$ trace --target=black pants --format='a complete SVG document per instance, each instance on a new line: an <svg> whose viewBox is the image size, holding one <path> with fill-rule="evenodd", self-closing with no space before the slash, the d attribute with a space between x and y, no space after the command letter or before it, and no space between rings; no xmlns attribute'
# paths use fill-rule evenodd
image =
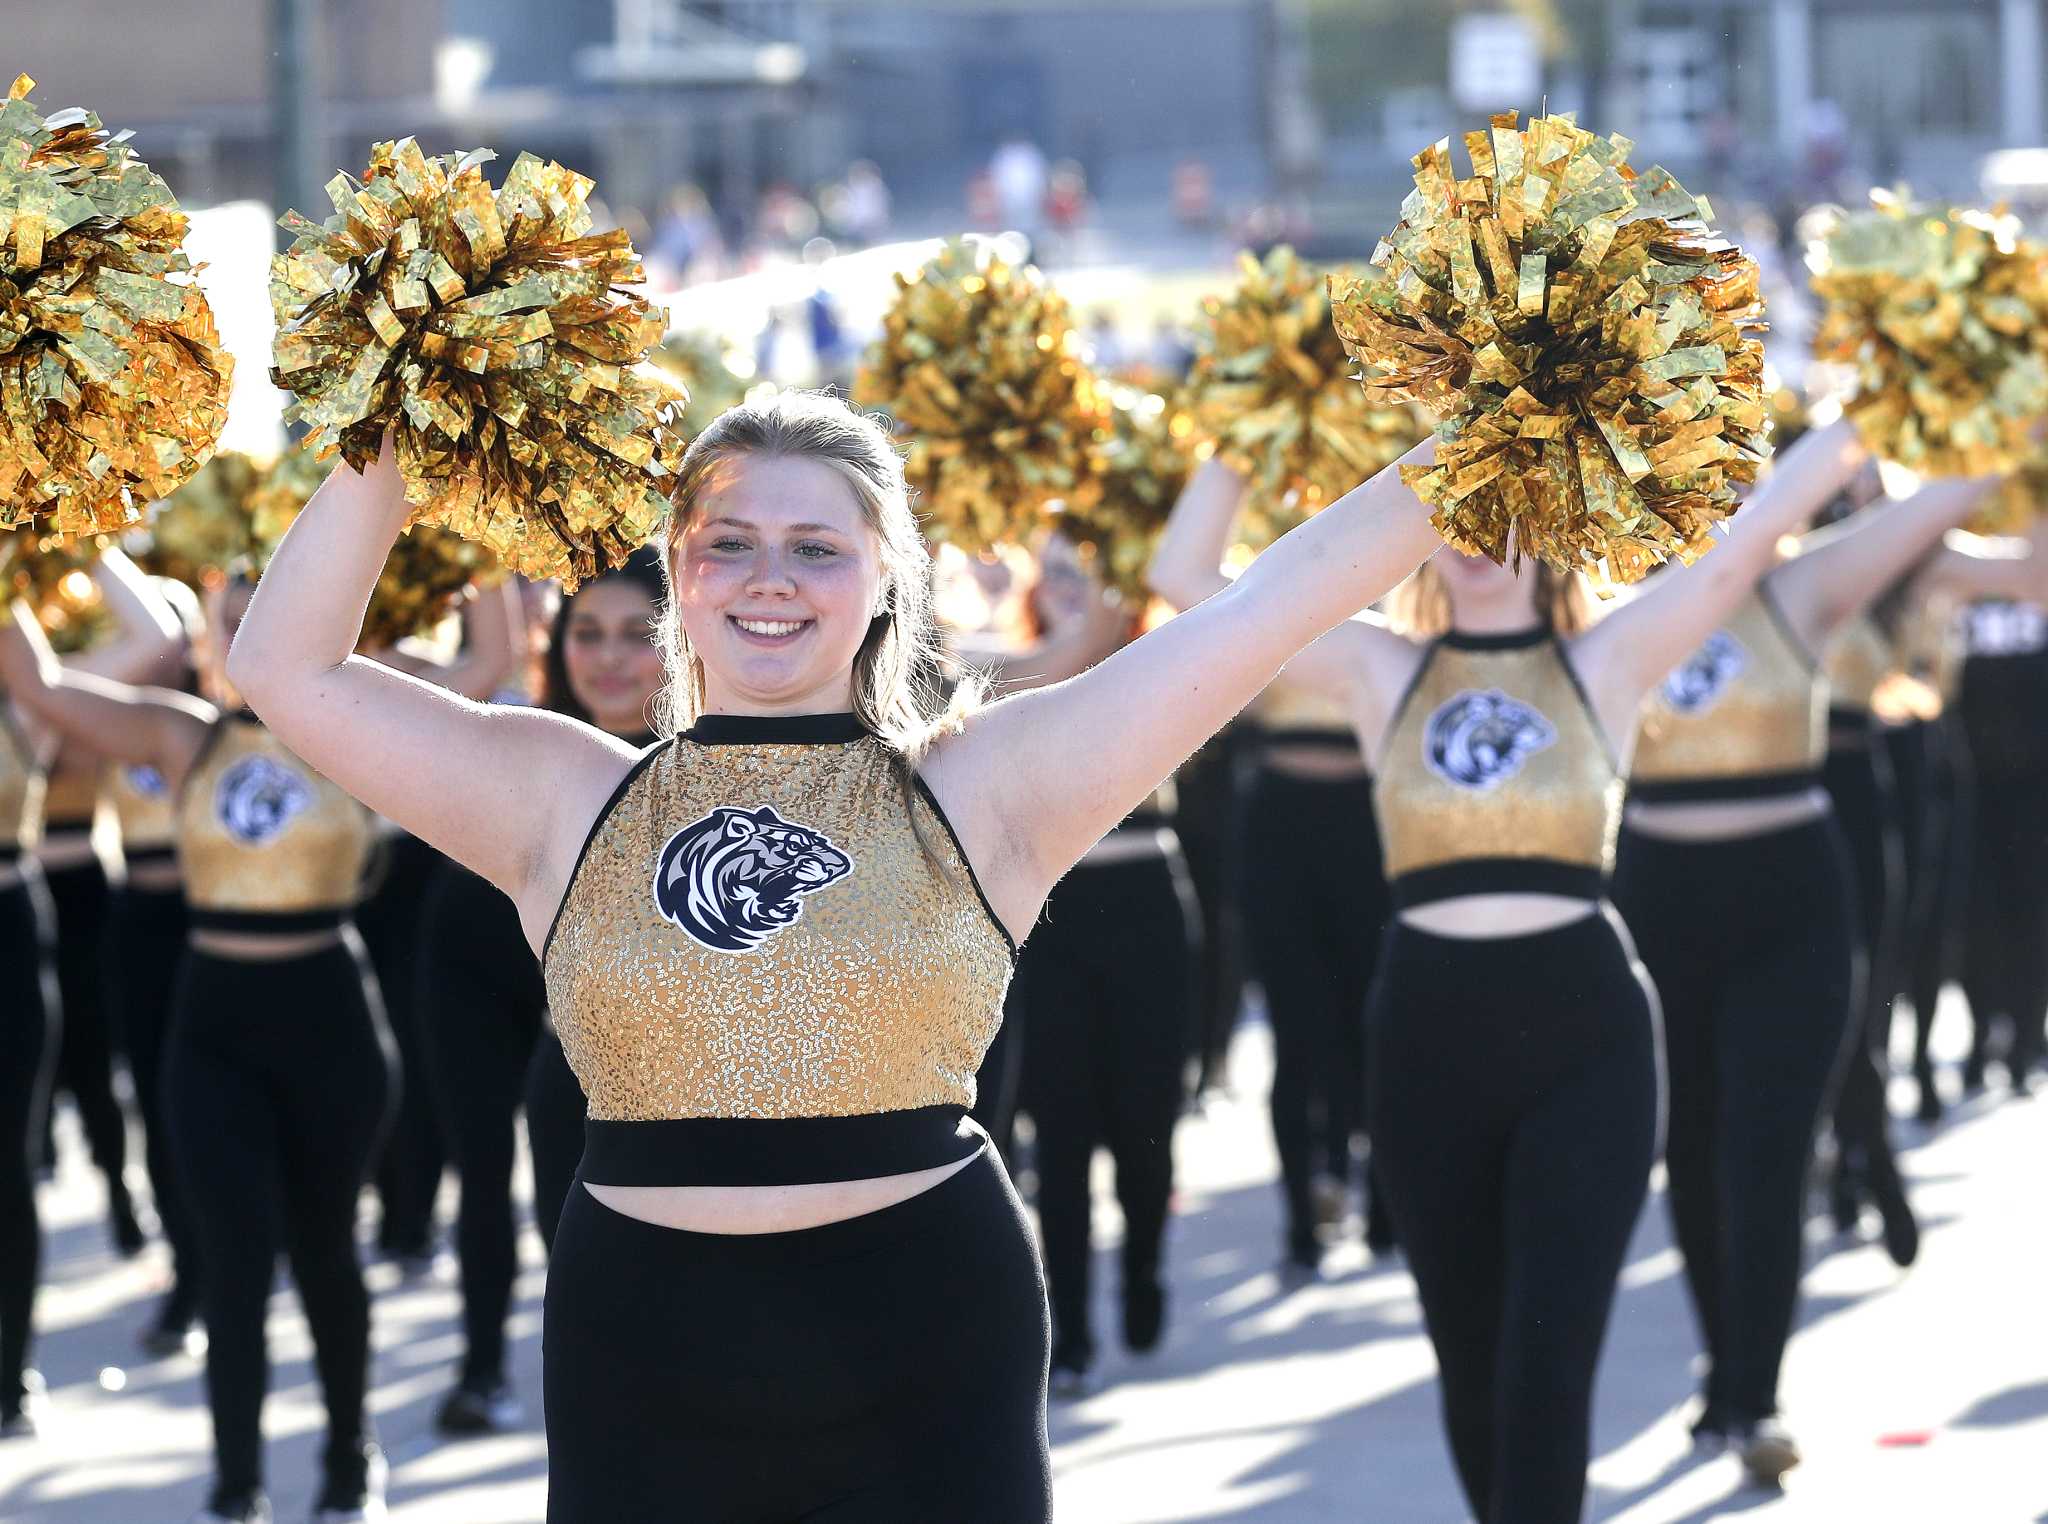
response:
<svg viewBox="0 0 2048 1524"><path fill-rule="evenodd" d="M386 1254L415 1255L431 1252L435 1241L434 1207L446 1155L424 1028L434 1015L419 1008L421 938L426 891L447 859L414 836L399 833L385 844L387 859L381 881L356 912L363 939L372 960L401 1065L393 1117L373 1172L382 1211L377 1244Z"/></svg>
<svg viewBox="0 0 2048 1524"><path fill-rule="evenodd" d="M1901 948L1905 868L1897 796L1888 755L1873 732L1864 746L1834 747L1828 755L1824 777L1849 854L1854 880L1856 976L1851 1036L1834 1104L1834 1126L1844 1170L1876 1180L1896 1181L1887 1098L1892 1000Z"/></svg>
<svg viewBox="0 0 2048 1524"><path fill-rule="evenodd" d="M1242 1001L1246 976L1246 947L1241 904L1244 812L1243 781L1249 733L1239 726L1228 726L1209 741L1175 773L1177 807L1173 818L1201 918L1193 1041L1197 1065L1195 1087L1198 1094L1221 1081Z"/></svg>
<svg viewBox="0 0 2048 1524"><path fill-rule="evenodd" d="M1656 1154L1660 1110L1656 997L1610 911L1544 933L1499 939L1441 938L1397 921L1387 933L1369 1013L1372 1137L1395 1222L1414 1274L1440 1371L1445 1426L1467 1500L1482 1524L1573 1524L1580 1518L1590 1446L1593 1382L1617 1280Z"/></svg>
<svg viewBox="0 0 2048 1524"><path fill-rule="evenodd" d="M1775 1413L1780 1366L1793 1322L1801 1271L1805 1189L1815 1138L1849 1034L1853 965L1852 894L1846 847L1831 816L1725 842L1673 842L1623 830L1613 892L1663 1000L1670 1087L1667 1159L1669 1205L1710 1367L1706 1396L1712 1421L1736 1425Z"/></svg>
<svg viewBox="0 0 2048 1524"><path fill-rule="evenodd" d="M208 1332L207 1386L215 1433L218 1498L240 1498L261 1485L260 1415L268 1377L264 1325L277 1254L283 1248L311 1330L329 1418L329 1470L351 1464L367 1434L368 1304L353 1236L358 1196L387 1118L397 1060L368 961L351 931L342 945L275 962L241 962L189 951L178 979L164 1074L164 1098L173 1149L201 1247Z"/></svg>
<svg viewBox="0 0 2048 1524"><path fill-rule="evenodd" d="M54 968L54 924L48 895L39 876L0 892L0 1046L6 1056L0 1063L0 1419L18 1413L23 1395L22 1378L30 1346L41 1255L41 1232L35 1192L36 1165L43 1145L45 1115L60 1042L60 1000Z"/></svg>
<svg viewBox="0 0 2048 1524"><path fill-rule="evenodd" d="M1352 1176L1351 1139L1363 1127L1364 1005L1389 908L1368 781L1311 781L1266 768L1257 774L1246 806L1244 911L1252 965L1266 999L1275 1044L1271 1119L1281 1165L1289 1252L1300 1258L1312 1255L1316 1230L1311 1183L1319 1166L1342 1180Z"/></svg>
<svg viewBox="0 0 2048 1524"><path fill-rule="evenodd" d="M197 1311L199 1288L199 1256L192 1221L172 1158L162 1100L162 1068L177 972L185 953L187 915L182 891L120 888L113 895L107 920L104 958L108 976L104 993L123 1037L144 1132L145 1156L156 1207L172 1254L172 1306L182 1314Z"/></svg>
<svg viewBox="0 0 2048 1524"><path fill-rule="evenodd" d="M429 1070L439 1085L441 1126L462 1185L456 1239L460 1263L466 1350L461 1381L479 1391L503 1381L504 1327L518 1263L511 1189L516 1153L516 1120L545 1006L545 989L512 902L494 886L451 862L438 869L425 903L418 1011L424 1016Z"/></svg>
<svg viewBox="0 0 2048 1524"><path fill-rule="evenodd" d="M538 1231L552 1256L560 1216L583 1155L587 1101L552 1027L544 1025L533 1046L526 1076L524 1097L534 1182L534 1214Z"/></svg>
<svg viewBox="0 0 2048 1524"><path fill-rule="evenodd" d="M1055 1363L1086 1369L1096 1351L1089 1318L1091 1242L1090 1166L1097 1147L1107 1147L1115 1161L1116 1191L1125 1221L1121 1271L1125 1288L1156 1290L1173 1175L1172 1140L1182 1105L1199 920L1178 855L1162 854L1121 863L1078 867L1056 886L1020 956L1027 987L1023 1104L1036 1127L1037 1204L1051 1294Z"/></svg>
<svg viewBox="0 0 2048 1524"><path fill-rule="evenodd" d="M1997 1024L2010 1025L2008 1063L2017 1076L2039 1060L2043 1043L2044 1013L2048 1013L2048 793L2041 770L2018 774L1980 772L1975 781L1964 984L1978 1028L1978 1064L1985 1053L1987 1032Z"/></svg>
<svg viewBox="0 0 2048 1524"><path fill-rule="evenodd" d="M129 1194L125 1178L128 1146L126 1116L114 1090L116 1036L102 984L102 959L109 898L108 878L96 858L48 872L46 877L56 916L56 964L64 1015L56 1086L73 1096L93 1161L106 1178L110 1202L117 1216L128 1210Z"/></svg>
<svg viewBox="0 0 2048 1524"><path fill-rule="evenodd" d="M1960 971L1961 909L1968 889L1968 760L1958 729L1947 718L1893 727L1884 733L1897 787L1906 865L1906 905L1895 984L1912 1006L1916 1020L1914 1070L1924 1085L1931 1080L1930 1038L1941 988Z"/></svg>
<svg viewBox="0 0 2048 1524"><path fill-rule="evenodd" d="M550 1479L549 1524L901 1524L912 1519L1041 1524L1052 1516L1044 1406L1048 1336L1043 1286L1022 1209L997 1158L989 1152L924 1194L874 1213L810 1230L756 1235L711 1235L658 1227L609 1211L578 1185L565 1208L547 1285L543 1344Z"/></svg>

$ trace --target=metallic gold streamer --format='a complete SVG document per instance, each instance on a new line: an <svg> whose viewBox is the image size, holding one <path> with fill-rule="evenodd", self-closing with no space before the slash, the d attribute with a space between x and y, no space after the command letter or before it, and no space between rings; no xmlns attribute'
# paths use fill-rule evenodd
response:
<svg viewBox="0 0 2048 1524"><path fill-rule="evenodd" d="M1691 560L1710 546L1710 528L1736 508L1735 483L1752 481L1767 452L1757 265L1710 230L1711 209L1659 168L1639 175L1627 162L1630 140L1587 133L1568 116L1538 116L1523 130L1512 112L1463 138L1475 172L1457 177L1446 138L1415 158L1415 187L1366 270L1331 276L1333 316L1347 347L1367 369L1366 395L1380 401L1420 401L1439 419L1437 464L1404 469L1404 478L1435 511L1433 521L1449 543L1503 563L1510 552L1627 583L1668 557Z"/></svg>
<svg viewBox="0 0 2048 1524"><path fill-rule="evenodd" d="M232 366L181 246L189 223L166 185L90 112L75 108L43 116L27 98L34 81L22 74L0 104L0 527L35 521L65 535L119 530L192 476L214 451L224 426Z"/></svg>
<svg viewBox="0 0 2048 1524"><path fill-rule="evenodd" d="M1165 397L1114 384L1105 390L1111 411L1107 426L1098 431L1094 444L1095 470L1103 489L1092 506L1073 510L1060 506L1059 528L1092 559L1093 567L1104 582L1133 600L1148 597L1144 576L1158 535L1166 522L1191 470L1194 421L1184 409Z"/></svg>
<svg viewBox="0 0 2048 1524"><path fill-rule="evenodd" d="M338 453L357 470L376 458L385 431L392 431L415 523L440 525L485 546L515 570L575 585L644 544L668 510L664 487L685 446L678 424L684 398L671 380L643 361L664 332L663 313L626 289L645 277L625 231L591 232L590 179L522 153L494 192L482 172L490 151L428 157L411 138L375 145L363 180L340 174L326 187L336 213L319 226L294 212L282 220L296 242L272 262L271 299L278 325L271 376L295 397L284 416L309 427L308 447L322 460Z"/></svg>
<svg viewBox="0 0 2048 1524"><path fill-rule="evenodd" d="M114 623L91 569L104 542L98 537L77 538L41 530L32 524L0 531L0 566L5 568L7 594L27 601L54 650L64 656L88 650L114 631Z"/></svg>

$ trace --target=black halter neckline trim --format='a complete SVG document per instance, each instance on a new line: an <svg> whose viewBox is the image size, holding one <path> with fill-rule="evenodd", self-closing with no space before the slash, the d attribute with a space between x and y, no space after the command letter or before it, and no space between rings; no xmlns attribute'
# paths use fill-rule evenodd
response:
<svg viewBox="0 0 2048 1524"><path fill-rule="evenodd" d="M1495 633L1473 633L1454 630L1447 632L1442 638L1442 643L1454 649L1478 651L1490 651L1524 649L1542 644L1552 639L1554 632L1547 624L1539 624L1520 630Z"/></svg>
<svg viewBox="0 0 2048 1524"><path fill-rule="evenodd" d="M698 744L771 744L778 745L843 744L865 739L870 733L856 714L847 712L771 716L703 714L681 738Z"/></svg>

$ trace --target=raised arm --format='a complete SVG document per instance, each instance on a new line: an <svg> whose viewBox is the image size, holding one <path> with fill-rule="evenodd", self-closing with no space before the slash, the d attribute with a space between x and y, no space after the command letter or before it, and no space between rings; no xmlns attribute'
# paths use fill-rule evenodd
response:
<svg viewBox="0 0 2048 1524"><path fill-rule="evenodd" d="M2038 524L2026 537L1990 538L1954 531L1945 537L1945 542L1923 559L1913 573L1909 595L1916 603L1936 598L1952 601L1968 601L1983 598L2048 603L2048 547L2043 544L2044 526Z"/></svg>
<svg viewBox="0 0 2048 1524"><path fill-rule="evenodd" d="M1170 514L1147 568L1146 578L1151 590L1177 610L1186 610L1230 584L1222 568L1231 533L1248 487L1244 477L1213 455L1190 475Z"/></svg>
<svg viewBox="0 0 2048 1524"><path fill-rule="evenodd" d="M1959 526L1978 509L1984 496L1998 484L1998 478L1936 479L1905 499L1868 509L1808 540L1800 555L1771 573L1771 592L1782 614L1808 650L1817 651L1859 611L1910 570L1951 529Z"/></svg>
<svg viewBox="0 0 2048 1524"><path fill-rule="evenodd" d="M242 696L289 748L367 805L498 885L516 900L530 936L545 928L591 822L631 763L634 751L592 727L537 710L478 704L352 653L375 580L409 510L389 441L380 459L359 475L346 467L332 472L293 524L266 569L228 657L229 677Z"/></svg>
<svg viewBox="0 0 2048 1524"><path fill-rule="evenodd" d="M173 609L135 564L117 548L108 548L95 561L92 574L117 628L114 638L64 661L67 670L134 684L162 677L175 670L185 641L185 633Z"/></svg>
<svg viewBox="0 0 2048 1524"><path fill-rule="evenodd" d="M515 583L509 577L497 585L477 589L461 610L462 635L460 648L453 659L443 662L391 649L367 653L386 666L433 683L450 692L470 699L487 700L497 693L515 669L524 647L524 616Z"/></svg>
<svg viewBox="0 0 2048 1524"><path fill-rule="evenodd" d="M1851 424L1840 420L1808 433L1782 455L1734 519L1732 530L1692 566L1670 566L1572 643L1573 657L1598 720L1617 745L1633 732L1635 710L1647 691L1712 633L1776 563L1778 540L1801 529L1853 476L1866 456Z"/></svg>
<svg viewBox="0 0 2048 1524"><path fill-rule="evenodd" d="M1259 691L1296 652L1393 587L1440 543L1424 507L1391 466L1276 542L1229 586L1068 682L1007 698L971 718L963 734L940 743L927 763L927 777L964 836L997 912L1015 935L1028 930L1047 891L1081 854ZM1433 438L1408 453L1407 464L1433 459Z"/></svg>
<svg viewBox="0 0 2048 1524"><path fill-rule="evenodd" d="M67 742L127 764L154 766L174 788L179 785L201 750L218 711L203 701L171 690L139 687L66 668L49 646L34 613L24 601L15 598L0 625L0 675L8 694L38 723Z"/></svg>

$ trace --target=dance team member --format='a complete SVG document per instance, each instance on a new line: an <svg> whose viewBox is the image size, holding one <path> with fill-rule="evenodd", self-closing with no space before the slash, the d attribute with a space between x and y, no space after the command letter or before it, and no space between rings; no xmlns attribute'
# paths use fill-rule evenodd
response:
<svg viewBox="0 0 2048 1524"><path fill-rule="evenodd" d="M1612 894L1663 999L1670 1087L1668 1199L1710 1368L1695 1437L1736 1446L1753 1478L1770 1485L1800 1460L1800 1450L1778 1416L1777 1384L1800 1283L1804 1191L1817 1128L1847 1049L1854 959L1854 890L1845 845L1819 777L1826 741L1826 690L1817 655L1841 627L1977 506L1989 482L1934 482L1910 500L1860 514L1820 545L1774 569L1721 627L1655 688L1643 708ZM1786 456L1821 447L1843 466L1836 488L1860 456L1844 423L1806 434Z"/></svg>
<svg viewBox="0 0 2048 1524"><path fill-rule="evenodd" d="M201 1250L209 1403L214 1424L216 1481L194 1524L261 1524L272 1516L263 1488L261 1409L267 1383L265 1314L281 1247L310 1326L329 1423L313 1520L333 1524L381 1516L385 1469L364 1409L369 1360L368 1303L353 1237L356 1202L386 1116L396 1059L367 957L349 921L370 851L371 823L361 807L294 755L234 701L220 665L250 598L249 584L237 581L213 596L208 627L218 632L203 685L220 703L63 671L22 603L0 635L0 670L10 691L61 735L88 736L114 762L156 769L173 798L191 931L174 993L162 1083L172 1151Z"/></svg>
<svg viewBox="0 0 2048 1524"><path fill-rule="evenodd" d="M1046 1308L1026 1224L1000 1164L963 1120L1021 936L1060 876L1316 635L1384 592L1437 542L1424 508L1389 470L1285 538L1232 588L1072 680L984 707L936 712L927 556L904 492L900 457L880 427L829 398L788 393L727 411L695 440L675 482L664 639L678 736L646 753L562 716L468 704L349 655L378 569L408 510L393 457L326 482L272 560L232 666L236 682L297 750L511 895L543 963L551 1013L591 1104L582 1166L556 1235L544 1333L552 1521L789 1518L1045 1520L1051 1504L1045 1430ZM373 762L355 742L367 724L385 740Z"/></svg>
<svg viewBox="0 0 2048 1524"><path fill-rule="evenodd" d="M1349 718L1336 701L1283 677L1250 706L1257 763L1244 805L1241 898L1249 959L1265 1000L1275 1051L1270 1106L1285 1209L1283 1270L1292 1280L1317 1276L1324 1249L1320 1228L1341 1216L1354 1173L1353 1138L1363 1130L1364 1008L1389 911L1369 775ZM1221 565L1247 485L1243 476L1214 456L1196 470L1165 528L1146 576L1153 591L1179 610L1190 607L1228 584ZM1379 1250L1392 1244L1368 1167L1365 1214L1369 1242Z"/></svg>
<svg viewBox="0 0 2048 1524"><path fill-rule="evenodd" d="M441 1117L461 1186L456 1238L461 1277L465 1350L458 1382L437 1413L437 1428L454 1436L495 1432L520 1423L523 1412L505 1377L505 1328L518 1261L512 1194L517 1119L545 1015L545 990L512 901L483 879L435 853L440 865L426 894L419 939L421 967L419 997ZM663 681L660 658L651 638L662 588L658 553L643 549L616 572L588 583L558 604L546 657L543 703L588 720L596 703L600 729L623 723L642 746L652 741L647 712ZM581 1151L582 1100L576 1091L567 1123L528 1115L535 1156L536 1210L548 1238ZM559 1134L574 1138L565 1165L547 1151ZM517 597L511 586L486 597Z"/></svg>

